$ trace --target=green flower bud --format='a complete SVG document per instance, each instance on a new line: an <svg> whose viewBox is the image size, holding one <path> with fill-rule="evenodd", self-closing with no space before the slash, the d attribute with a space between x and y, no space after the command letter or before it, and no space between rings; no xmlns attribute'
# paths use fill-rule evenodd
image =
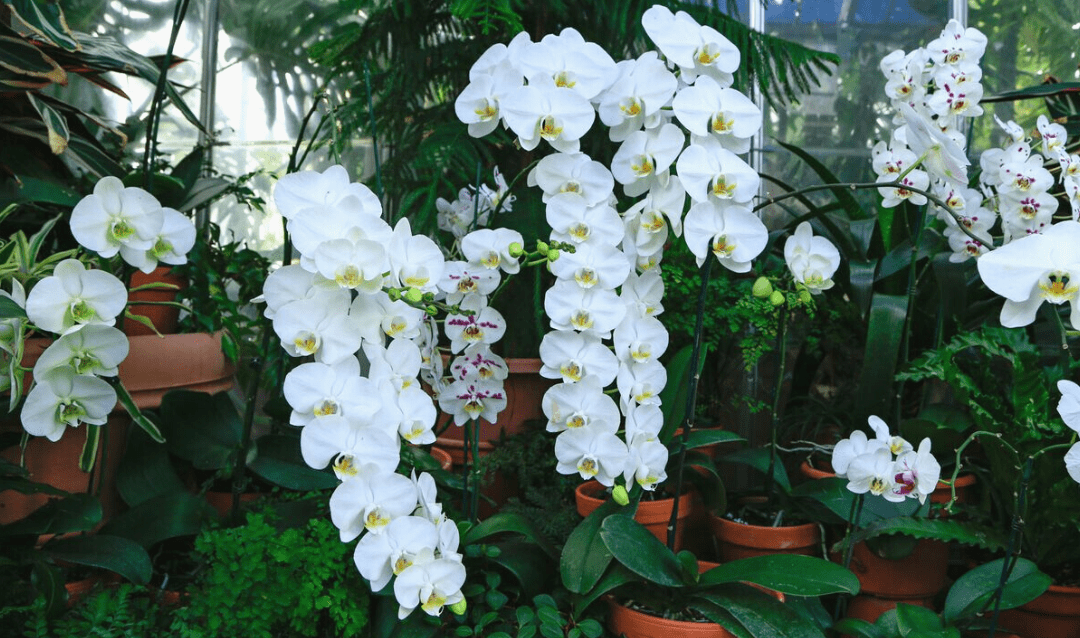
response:
<svg viewBox="0 0 1080 638"><path fill-rule="evenodd" d="M428 305L425 311L428 315L433 317L438 316L439 310L437 306L433 305Z"/></svg>
<svg viewBox="0 0 1080 638"><path fill-rule="evenodd" d="M449 606L450 609L454 614L459 616L464 615L467 609L467 600L463 598L455 603Z"/></svg>
<svg viewBox="0 0 1080 638"><path fill-rule="evenodd" d="M549 246L546 242L538 241L537 244L537 251L542 255L546 256L549 250Z"/></svg>
<svg viewBox="0 0 1080 638"><path fill-rule="evenodd" d="M396 288L391 288L387 290L390 301L396 301L400 300L401 296L401 290Z"/></svg>
<svg viewBox="0 0 1080 638"><path fill-rule="evenodd" d="M798 297L800 302L804 304L812 304L812 295L808 289L804 288L798 291Z"/></svg>
<svg viewBox="0 0 1080 638"><path fill-rule="evenodd" d="M524 253L524 248L520 242L512 242L508 248L508 252L511 257L518 258Z"/></svg>
<svg viewBox="0 0 1080 638"><path fill-rule="evenodd" d="M783 293L779 291L774 290L769 297L769 300L773 306L779 306L785 304L785 297Z"/></svg>
<svg viewBox="0 0 1080 638"><path fill-rule="evenodd" d="M411 287L404 293L404 298L411 303L417 303L421 302L423 298L423 294L421 290L415 287Z"/></svg>
<svg viewBox="0 0 1080 638"><path fill-rule="evenodd" d="M629 502L629 495L624 485L617 485L613 487L612 496L614 501L621 506L626 506Z"/></svg>
<svg viewBox="0 0 1080 638"><path fill-rule="evenodd" d="M548 250L547 258L549 262L552 262L559 258L560 253L559 249L553 248Z"/></svg>
<svg viewBox="0 0 1080 638"><path fill-rule="evenodd" d="M768 298L773 294L773 288L768 278L764 276L760 276L753 284L752 293L754 297L763 299Z"/></svg>

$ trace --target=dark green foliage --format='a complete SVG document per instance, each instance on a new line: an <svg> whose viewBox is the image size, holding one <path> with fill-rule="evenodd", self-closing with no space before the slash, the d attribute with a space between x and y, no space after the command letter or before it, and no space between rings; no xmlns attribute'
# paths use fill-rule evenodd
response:
<svg viewBox="0 0 1080 638"><path fill-rule="evenodd" d="M45 616L43 598L35 604L35 615L28 620L21 635L27 638L128 638L163 637L175 635L169 632L170 610L161 599L162 592L125 583L113 588L102 588L78 604L64 616L51 622Z"/></svg>
<svg viewBox="0 0 1080 638"><path fill-rule="evenodd" d="M253 638L272 638L280 636L324 636L345 637L361 635L368 622L369 598L367 586L353 565L351 546L340 542L337 530L328 520L314 518L301 527L279 530L272 525L270 513L248 513L246 524L238 528L206 530L196 539L195 549L206 565L191 593L191 604L177 611L174 627L182 637L223 636L249 636Z"/></svg>

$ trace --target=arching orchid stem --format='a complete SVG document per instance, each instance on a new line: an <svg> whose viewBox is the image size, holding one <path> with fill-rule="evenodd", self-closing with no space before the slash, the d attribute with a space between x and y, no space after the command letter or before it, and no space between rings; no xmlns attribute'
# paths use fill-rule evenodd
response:
<svg viewBox="0 0 1080 638"><path fill-rule="evenodd" d="M965 449L979 436L989 436L1001 439L1001 435L990 431L975 431L956 448L953 474L949 482L951 490L949 502L944 507L945 511L952 513L953 507L957 500L956 493L956 481L961 469L961 457ZM1002 440L1002 442L1015 452L1015 450Z"/></svg>
<svg viewBox="0 0 1080 638"><path fill-rule="evenodd" d="M168 45L159 70L159 75L155 91L147 117L146 139L143 160L143 186L145 190L150 190L150 177L156 145L156 138L158 131L168 72L173 60L173 53L178 34L186 14L190 0L178 0L174 10L173 22Z"/></svg>
<svg viewBox="0 0 1080 638"><path fill-rule="evenodd" d="M1052 322L1059 338L1060 348L1059 356L1061 365L1068 370L1068 365L1070 360L1066 329L1058 311L1058 306L1051 304L1042 304L1042 309L1052 317Z"/></svg>
<svg viewBox="0 0 1080 638"><path fill-rule="evenodd" d="M756 212L769 205L807 193L845 187L851 190L861 190L883 188L901 188L924 196L930 201L947 212L957 223L959 230L973 240L983 243L983 239L978 237L961 222L962 217L941 199L929 191L903 184L899 181L886 182L846 183L822 184L803 188L787 192L781 195L769 197L753 208L751 212Z"/></svg>
<svg viewBox="0 0 1080 638"><path fill-rule="evenodd" d="M493 218L501 212L504 203L509 199L515 187L520 181L522 177L527 175L532 169L536 167L541 160L537 159L528 164L524 169L515 175L508 185L505 194L499 200L492 214Z"/></svg>
<svg viewBox="0 0 1080 638"><path fill-rule="evenodd" d="M843 565L845 569L850 569L853 552L853 531L861 517L861 513L865 499L865 493L861 493L852 503L848 517L845 535L846 540L843 557ZM848 597L842 595L837 598L833 616L834 620L838 620L845 615Z"/></svg>
<svg viewBox="0 0 1080 638"><path fill-rule="evenodd" d="M472 461L471 469L473 480L471 484L469 516L469 520L475 524L478 520L478 508L482 478L480 473L479 458L479 444L481 424L478 418L473 420L471 447Z"/></svg>
<svg viewBox="0 0 1080 638"><path fill-rule="evenodd" d="M1019 554L1019 545L1023 530L1023 514L1026 503L1026 492L1031 476L1035 455L1027 459L1023 471L1013 516L1006 556L1003 562L1001 577L992 597L993 611L988 632L988 638L993 638L997 627L1003 590L1014 567Z"/></svg>
<svg viewBox="0 0 1080 638"><path fill-rule="evenodd" d="M667 545L673 552L679 509L679 498L681 494L686 451L689 434L693 427L698 386L700 377L700 368L699 364L703 331L703 320L711 271L714 260L707 258L700 271L701 281L695 323L694 340L689 365L689 383L684 421L677 460L675 467L675 491L671 517L667 527Z"/></svg>
<svg viewBox="0 0 1080 638"><path fill-rule="evenodd" d="M909 266L907 288L907 302L901 336L902 342L900 366L906 364L910 355L910 349L912 318L917 290L916 276L919 250L925 224L926 206L917 206L915 232ZM896 423L901 423L901 408L904 385L902 380L896 384L894 400L895 418Z"/></svg>
<svg viewBox="0 0 1080 638"><path fill-rule="evenodd" d="M778 360L776 371L776 380L770 417L770 453L766 485L768 501L768 506L772 507L775 496L775 468L777 461L777 442L780 401L786 370L786 338L788 315L786 304L779 311L779 322L777 337L778 342L777 347Z"/></svg>
<svg viewBox="0 0 1080 638"><path fill-rule="evenodd" d="M231 482L232 499L230 518L235 519L238 514L240 502L240 496L246 464L246 457L251 441L256 409L256 402L254 398L257 392L265 363L264 356L252 357L251 364L252 375L247 393L248 399L245 406L241 443L236 454L232 470ZM259 352L268 352L270 348L270 342L274 335L274 331L264 326L262 342Z"/></svg>

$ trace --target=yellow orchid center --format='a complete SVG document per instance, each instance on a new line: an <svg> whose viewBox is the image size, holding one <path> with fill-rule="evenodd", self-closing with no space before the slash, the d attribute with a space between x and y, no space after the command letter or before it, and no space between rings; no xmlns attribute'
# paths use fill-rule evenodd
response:
<svg viewBox="0 0 1080 638"><path fill-rule="evenodd" d="M596 462L594 459L586 457L581 460L578 465L577 468L580 474L584 476L591 477L595 476L598 472L598 467Z"/></svg>
<svg viewBox="0 0 1080 638"><path fill-rule="evenodd" d="M719 134L727 134L732 132L735 124L734 118L728 116L722 112L717 112L711 119L710 123L712 131Z"/></svg>
<svg viewBox="0 0 1080 638"><path fill-rule="evenodd" d="M338 403L332 399L324 399L315 405L313 412L316 417L320 417L338 414Z"/></svg>
<svg viewBox="0 0 1080 638"><path fill-rule="evenodd" d="M641 101L637 98L632 97L624 100L620 103L620 110L628 117L635 117L641 114L643 110Z"/></svg>
<svg viewBox="0 0 1080 638"><path fill-rule="evenodd" d="M697 50L695 56L695 61L702 66L707 66L711 64L720 56L720 51L713 51L713 45L707 44Z"/></svg>
<svg viewBox="0 0 1080 638"><path fill-rule="evenodd" d="M590 268L584 267L575 272L574 278L577 283L584 288L591 288L598 283L598 277L595 271Z"/></svg>
<svg viewBox="0 0 1080 638"><path fill-rule="evenodd" d="M294 345L297 351L305 355L309 355L313 354L318 350L320 343L319 337L310 331L301 331L294 339Z"/></svg>
<svg viewBox="0 0 1080 638"><path fill-rule="evenodd" d="M737 186L737 182L728 183L727 176L721 175L716 178L713 182L711 190L713 195L722 199L730 199L732 196Z"/></svg>
<svg viewBox="0 0 1080 638"><path fill-rule="evenodd" d="M563 131L563 127L559 126L554 117L550 116L546 116L541 120L539 130L541 137L549 141L557 139Z"/></svg>
<svg viewBox="0 0 1080 638"><path fill-rule="evenodd" d="M474 109L474 113L478 116L481 121L489 121L498 116L498 108L485 98L480 107Z"/></svg>
<svg viewBox="0 0 1080 638"><path fill-rule="evenodd" d="M641 154L636 160L631 163L631 168L639 178L647 176L653 173L655 167L650 157Z"/></svg>
<svg viewBox="0 0 1080 638"><path fill-rule="evenodd" d="M591 230L587 223L581 222L575 222L569 229L569 233L572 239L577 242L583 242L587 240L591 234Z"/></svg>
<svg viewBox="0 0 1080 638"><path fill-rule="evenodd" d="M339 286L350 289L358 287L363 281L362 273L358 267L352 264L349 264L335 273L335 281Z"/></svg>
<svg viewBox="0 0 1080 638"><path fill-rule="evenodd" d="M358 468L354 463L351 455L340 455L338 459L335 462L333 468L336 474L339 478L356 476L358 473Z"/></svg>
<svg viewBox="0 0 1080 638"><path fill-rule="evenodd" d="M576 361L570 361L563 364L560 368L560 373L564 379L574 382L580 381L582 377L582 369Z"/></svg>
<svg viewBox="0 0 1080 638"><path fill-rule="evenodd" d="M433 590L427 599L422 605L422 609L426 612L430 614L439 610L445 605L447 599L443 596L438 595L438 593Z"/></svg>
<svg viewBox="0 0 1080 638"><path fill-rule="evenodd" d="M728 257L732 254L736 247L734 243L729 241L726 235L717 235L712 242L712 252L719 258L724 258Z"/></svg>
<svg viewBox="0 0 1080 638"><path fill-rule="evenodd" d="M570 322L573 327L578 330L586 330L592 328L594 322L589 312L583 309L579 309L573 313L570 319Z"/></svg>
<svg viewBox="0 0 1080 638"><path fill-rule="evenodd" d="M1041 291L1041 296L1048 301L1055 304L1060 304L1075 298L1080 290L1080 286L1072 282L1068 273L1058 271L1047 274L1044 278L1038 285Z"/></svg>
<svg viewBox="0 0 1080 638"><path fill-rule="evenodd" d="M555 74L553 78L556 86L562 88L573 88L576 84L573 74L568 71L564 70Z"/></svg>

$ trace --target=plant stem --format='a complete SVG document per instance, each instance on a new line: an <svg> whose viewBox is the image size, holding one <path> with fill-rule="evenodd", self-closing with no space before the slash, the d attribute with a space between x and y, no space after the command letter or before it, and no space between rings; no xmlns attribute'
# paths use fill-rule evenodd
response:
<svg viewBox="0 0 1080 638"><path fill-rule="evenodd" d="M174 12L173 23L168 46L159 71L159 75L155 91L147 117L146 140L143 159L143 186L145 190L150 190L150 177L151 167L156 146L156 137L158 130L167 79L167 74L173 58L173 52L180 28L185 17L190 0L178 0Z"/></svg>
<svg viewBox="0 0 1080 638"><path fill-rule="evenodd" d="M1019 555L1019 542L1022 537L1023 523L1023 511L1025 507L1027 488L1030 480L1033 467L1034 456L1030 456L1026 461L1018 491L1016 505L1013 515L1008 548L1002 568L1001 576L993 597L993 613L988 633L988 638L994 637L1000 612L1000 605L1004 587Z"/></svg>
<svg viewBox="0 0 1080 638"><path fill-rule="evenodd" d="M767 505L772 507L775 496L775 468L777 460L777 434L780 402L786 369L786 339L788 312L786 306L781 308L779 312L778 341L777 347L778 355L777 369L770 423L770 455L767 476Z"/></svg>
<svg viewBox="0 0 1080 638"><path fill-rule="evenodd" d="M701 269L701 281L695 323L694 339L689 366L690 377L684 421L675 470L675 491L672 512L667 528L667 545L673 552L679 511L679 499L681 495L683 474L688 436L693 427L698 386L700 377L700 368L699 363L703 330L703 320L711 271L714 259L707 258Z"/></svg>
<svg viewBox="0 0 1080 638"><path fill-rule="evenodd" d="M254 356L251 361L252 375L246 397L241 443L236 455L232 471L232 502L230 518L235 519L239 510L241 486L243 482L247 451L250 445L256 409L256 397L263 367L265 362L262 356ZM262 344L259 352L264 353L268 351L273 332L264 326Z"/></svg>
<svg viewBox="0 0 1080 638"><path fill-rule="evenodd" d="M364 66L365 82L367 97L375 166L376 188L376 194L381 201L383 193L383 187L381 173L381 161L378 143L377 126L375 116L373 100L373 94L371 86L371 76L369 63L365 62ZM384 214L389 215L389 211L384 211Z"/></svg>
<svg viewBox="0 0 1080 638"><path fill-rule="evenodd" d="M918 206L916 220L916 231L909 265L907 289L907 306L904 318L901 337L902 341L899 365L903 366L907 363L910 353L911 330L915 296L917 291L916 277L919 249L925 224L926 206ZM895 423L901 423L902 400L904 381L900 380L896 385L894 401Z"/></svg>

